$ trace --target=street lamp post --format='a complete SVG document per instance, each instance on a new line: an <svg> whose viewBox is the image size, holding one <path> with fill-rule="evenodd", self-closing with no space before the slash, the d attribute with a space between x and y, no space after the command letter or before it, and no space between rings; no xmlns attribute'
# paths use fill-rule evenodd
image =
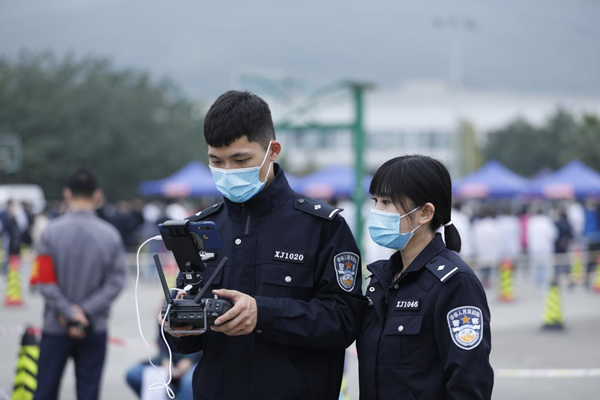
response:
<svg viewBox="0 0 600 400"><path fill-rule="evenodd" d="M354 161L355 179L352 199L355 206L355 239L360 248L362 244L363 225L362 212L362 206L364 202L364 189L363 185L364 173L364 158L365 142L364 115L364 92L373 88L371 84L352 81L348 81L337 88L342 87L349 88L353 96L354 110L354 118L353 122L346 124L321 124L317 123L301 125L293 125L290 123L283 123L276 126L277 131L294 131L298 132L305 131L318 130L324 133L329 133L341 130L346 130L352 132Z"/></svg>

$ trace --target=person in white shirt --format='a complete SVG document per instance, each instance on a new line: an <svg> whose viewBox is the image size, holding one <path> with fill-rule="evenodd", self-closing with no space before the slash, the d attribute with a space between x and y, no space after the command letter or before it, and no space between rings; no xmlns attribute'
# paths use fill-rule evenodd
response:
<svg viewBox="0 0 600 400"><path fill-rule="evenodd" d="M475 251L477 269L480 271L480 278L485 287L489 287L490 283L491 270L499 267L502 256L502 247L500 244L503 239L500 234L500 230L493 210L489 208L484 208L481 214L481 218L477 219L473 224L474 249Z"/></svg>
<svg viewBox="0 0 600 400"><path fill-rule="evenodd" d="M529 219L528 223L527 232L528 245L527 252L530 258L530 265L534 274L536 287L542 290L547 282L548 273L554 265L554 248L555 242L558 236L558 230L552 218L544 214L542 209L538 208Z"/></svg>
<svg viewBox="0 0 600 400"><path fill-rule="evenodd" d="M453 222L459 232L461 236L462 246L461 250L459 254L462 258L468 262L474 257L474 251L472 230L472 226L470 218L467 214L463 212L461 203L457 203L452 211Z"/></svg>
<svg viewBox="0 0 600 400"><path fill-rule="evenodd" d="M512 212L509 208L505 208L497 218L498 227L502 239L500 242L502 258L510 260L510 262L514 263L515 259L521 254L521 231L519 219Z"/></svg>
<svg viewBox="0 0 600 400"><path fill-rule="evenodd" d="M572 228L574 237L581 237L583 234L585 226L585 209L582 204L576 201L574 201L567 206L566 212L568 221Z"/></svg>

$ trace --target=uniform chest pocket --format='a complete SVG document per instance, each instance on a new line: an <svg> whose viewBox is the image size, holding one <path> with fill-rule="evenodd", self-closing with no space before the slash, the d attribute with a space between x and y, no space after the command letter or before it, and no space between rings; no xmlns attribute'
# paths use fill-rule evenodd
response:
<svg viewBox="0 0 600 400"><path fill-rule="evenodd" d="M312 297L313 279L313 272L312 268L297 266L270 264L262 264L261 269L260 281L261 280L260 294L269 297L288 297L297 299L308 300Z"/></svg>
<svg viewBox="0 0 600 400"><path fill-rule="evenodd" d="M414 316L396 316L388 317L381 339L383 343L380 347L380 360L383 365L395 366L405 368L420 368L425 366L425 353L427 346L426 336L423 331L423 315L416 315Z"/></svg>

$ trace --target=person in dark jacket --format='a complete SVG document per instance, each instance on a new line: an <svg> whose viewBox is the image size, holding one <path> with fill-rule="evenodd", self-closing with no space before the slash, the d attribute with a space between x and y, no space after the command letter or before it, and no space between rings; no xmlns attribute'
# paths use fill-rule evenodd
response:
<svg viewBox="0 0 600 400"><path fill-rule="evenodd" d="M371 274L367 289L369 303L357 343L361 400L439 400L444 399L467 400L490 400L493 384L493 371L488 360L491 348L490 313L484 289L471 268L456 254L461 248L460 235L451 220L451 181L448 171L440 162L425 156L404 156L392 159L381 166L374 176L370 188L375 203L369 218L368 226L371 237L377 244L397 251L389 260L379 261L367 266ZM446 243L437 231L443 227Z"/></svg>
<svg viewBox="0 0 600 400"><path fill-rule="evenodd" d="M570 245L573 238L573 233L571 225L568 220L566 213L563 209L559 209L557 212L556 226L558 231L558 236L555 242L555 277L559 278L561 274L567 275L569 272L570 266L567 259L568 253L570 249Z"/></svg>
<svg viewBox="0 0 600 400"><path fill-rule="evenodd" d="M281 167L276 162L282 147L276 139L269 107L260 97L246 92L230 91L220 96L211 107L205 119L204 128L210 166L217 187L224 196L224 200L191 217L191 221L214 221L223 242L223 248L218 250L202 275L205 283L224 255L229 259L206 295L211 298L214 294L233 301L234 307L216 320L210 330L200 336L195 332L166 335L175 352L188 353L203 351L203 359L194 372L194 398L206 400L239 399L273 400L300 399L336 400L340 392L345 352L358 335L367 301L362 294L360 252L340 209L293 192Z"/></svg>

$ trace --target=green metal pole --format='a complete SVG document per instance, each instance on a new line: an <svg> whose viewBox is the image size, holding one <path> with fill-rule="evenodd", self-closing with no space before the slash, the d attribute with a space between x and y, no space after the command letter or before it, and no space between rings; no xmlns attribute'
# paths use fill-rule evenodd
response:
<svg viewBox="0 0 600 400"><path fill-rule="evenodd" d="M353 127L354 167L355 171L355 183L353 199L355 206L355 238L359 247L362 248L363 225L362 212L362 208L364 201L363 179L364 175L364 162L363 155L365 147L365 135L363 123L363 107L365 86L358 84L351 84L351 88L353 92L355 111L355 121Z"/></svg>

